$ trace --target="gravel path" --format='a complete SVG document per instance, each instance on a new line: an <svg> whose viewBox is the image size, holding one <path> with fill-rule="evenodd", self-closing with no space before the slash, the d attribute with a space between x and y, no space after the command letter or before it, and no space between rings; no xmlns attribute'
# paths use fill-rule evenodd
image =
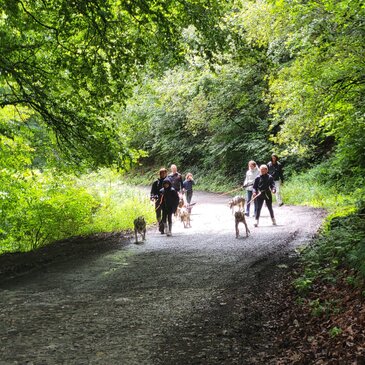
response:
<svg viewBox="0 0 365 365"><path fill-rule="evenodd" d="M267 330L270 313L268 288L275 284L286 266L278 265L294 255L295 248L308 243L318 229L323 217L323 212L309 208L287 206L273 207L278 225L272 227L267 208L263 207L259 228L253 226L253 218L248 218L251 236L235 238L234 219L228 207L228 196L195 192L193 200L197 202L192 211L192 228L184 229L181 222L174 222L172 237L161 236L154 228L148 232L146 242L142 244L125 243L124 239L83 242L72 241L62 246L62 254L58 251L52 257L52 249L48 249L43 261L20 275L2 272L0 287L0 364L119 364L128 365L249 364L260 363L273 350Z"/></svg>

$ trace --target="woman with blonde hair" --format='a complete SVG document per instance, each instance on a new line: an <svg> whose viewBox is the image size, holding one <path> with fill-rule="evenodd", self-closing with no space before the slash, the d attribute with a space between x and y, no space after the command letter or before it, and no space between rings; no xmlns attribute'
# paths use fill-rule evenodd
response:
<svg viewBox="0 0 365 365"><path fill-rule="evenodd" d="M243 184L243 188L246 189L246 199L247 199L245 215L249 218L250 208L250 202L252 198L253 192L253 185L256 178L260 175L260 171L255 161L251 160L248 163L248 169L246 173L245 179ZM254 215L256 214L257 206L257 204L255 200L254 202Z"/></svg>

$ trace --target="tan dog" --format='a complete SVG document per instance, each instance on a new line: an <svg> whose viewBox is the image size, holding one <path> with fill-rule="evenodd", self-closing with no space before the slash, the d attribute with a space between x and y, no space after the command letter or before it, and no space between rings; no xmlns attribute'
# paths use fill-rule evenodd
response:
<svg viewBox="0 0 365 365"><path fill-rule="evenodd" d="M184 228L191 228L191 226L190 213L186 207L182 207L180 210L180 218L184 225Z"/></svg>
<svg viewBox="0 0 365 365"><path fill-rule="evenodd" d="M236 238L240 237L239 236L239 231L238 226L241 221L245 226L246 230L246 237L248 237L250 232L250 230L249 230L246 222L245 215L243 211L239 210L240 211L236 211L234 215L235 215L235 224Z"/></svg>
<svg viewBox="0 0 365 365"><path fill-rule="evenodd" d="M234 196L229 202L229 206L232 211L232 215L234 212L235 205L236 207L237 205L239 210L243 210L245 202L245 199L241 196Z"/></svg>
<svg viewBox="0 0 365 365"><path fill-rule="evenodd" d="M143 216L140 216L134 220L134 227L135 239L135 243L138 243L138 238L137 234L138 232L141 236L143 241L145 240L146 230L146 224L145 220Z"/></svg>
<svg viewBox="0 0 365 365"><path fill-rule="evenodd" d="M184 199L181 197L180 196L179 203L177 209L175 213L175 216L180 216L181 209L185 206Z"/></svg>

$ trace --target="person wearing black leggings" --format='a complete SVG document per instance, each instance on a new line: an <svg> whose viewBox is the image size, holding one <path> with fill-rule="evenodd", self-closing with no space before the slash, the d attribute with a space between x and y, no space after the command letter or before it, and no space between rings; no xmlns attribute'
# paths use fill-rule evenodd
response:
<svg viewBox="0 0 365 365"><path fill-rule="evenodd" d="M264 202L266 202L272 221L272 225L276 225L276 222L272 206L272 193L276 194L275 193L275 184L274 180L272 176L268 174L268 169L267 165L260 165L260 175L255 179L253 187L253 198L257 200L257 208L255 218L255 222L254 226L258 227L261 210Z"/></svg>

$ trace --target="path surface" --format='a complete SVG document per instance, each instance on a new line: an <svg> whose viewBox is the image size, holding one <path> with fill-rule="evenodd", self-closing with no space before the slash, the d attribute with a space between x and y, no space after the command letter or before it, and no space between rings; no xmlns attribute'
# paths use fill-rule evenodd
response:
<svg viewBox="0 0 365 365"><path fill-rule="evenodd" d="M92 253L79 250L75 243L69 243L67 255L19 276L2 278L0 285L0 364L121 364L126 365L253 364L267 346L259 330L265 325L260 302L265 300L264 293L274 267L297 247L307 243L318 229L322 219L322 212L302 207L274 207L278 226L272 226L265 206L259 228L253 228L253 218L247 218L252 236L235 238L233 217L227 205L228 197L205 193L195 193L191 228L184 229L181 222L174 223L172 237L163 236L153 229L147 233L147 242L139 245L117 242L108 246L106 242L92 243Z"/></svg>

